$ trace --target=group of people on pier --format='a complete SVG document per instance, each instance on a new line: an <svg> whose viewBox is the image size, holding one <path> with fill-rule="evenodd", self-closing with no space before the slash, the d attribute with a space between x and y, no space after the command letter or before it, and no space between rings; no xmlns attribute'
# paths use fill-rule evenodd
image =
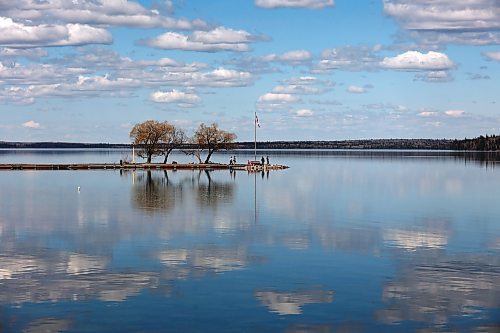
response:
<svg viewBox="0 0 500 333"><path fill-rule="evenodd" d="M270 163L269 156L264 157L263 155L260 160L261 163L259 164L264 165L270 165ZM230 158L229 165L233 165L237 164L236 160L236 156L231 156ZM254 164L258 163L258 161L247 161L247 164Z"/></svg>
<svg viewBox="0 0 500 333"><path fill-rule="evenodd" d="M264 156L262 156L261 161L261 165L264 165L266 161L267 166L268 165L270 165L269 156L268 157L267 155L265 160Z"/></svg>

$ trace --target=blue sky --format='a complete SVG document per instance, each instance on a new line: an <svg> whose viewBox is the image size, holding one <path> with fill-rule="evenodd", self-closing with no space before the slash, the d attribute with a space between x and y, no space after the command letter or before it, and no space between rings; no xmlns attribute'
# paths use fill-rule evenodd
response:
<svg viewBox="0 0 500 333"><path fill-rule="evenodd" d="M253 118L256 111L260 119L259 140L328 140L374 138L459 138L500 133L500 3L496 0L217 0L141 0L21 0L14 2L0 0L0 141L129 142L129 131L134 124L150 119L165 120L183 128L189 135L201 123L217 122L222 128L235 132L240 140L253 140Z"/></svg>

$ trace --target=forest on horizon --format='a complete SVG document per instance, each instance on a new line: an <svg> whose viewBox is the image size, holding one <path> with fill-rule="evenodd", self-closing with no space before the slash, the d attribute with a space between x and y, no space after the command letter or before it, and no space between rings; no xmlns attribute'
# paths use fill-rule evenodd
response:
<svg viewBox="0 0 500 333"><path fill-rule="evenodd" d="M314 141L275 141L257 142L257 149L397 149L444 150L498 151L500 151L500 135L482 135L475 138L459 140L457 139L368 139L356 140ZM98 143L53 142L12 142L0 141L0 148L23 149L29 148L34 149L48 149L52 148L69 149L88 149L131 148L132 144ZM235 142L237 149L254 149L254 142ZM184 145L189 148L189 143Z"/></svg>

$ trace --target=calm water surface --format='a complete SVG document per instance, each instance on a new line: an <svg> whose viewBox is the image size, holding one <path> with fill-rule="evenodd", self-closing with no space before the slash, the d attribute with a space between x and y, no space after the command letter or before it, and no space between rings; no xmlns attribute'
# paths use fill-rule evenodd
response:
<svg viewBox="0 0 500 333"><path fill-rule="evenodd" d="M500 164L482 156L456 156L452 153L432 152L336 152L321 151L306 154L270 152L271 162L290 165L291 169L266 173L177 171L0 171L0 332L436 332L498 332L500 328ZM125 151L4 151L0 152L0 163L115 162L125 157ZM248 152L237 152L239 162L254 158ZM231 153L218 155L214 160L228 161ZM172 158L183 162L184 156L176 155Z"/></svg>

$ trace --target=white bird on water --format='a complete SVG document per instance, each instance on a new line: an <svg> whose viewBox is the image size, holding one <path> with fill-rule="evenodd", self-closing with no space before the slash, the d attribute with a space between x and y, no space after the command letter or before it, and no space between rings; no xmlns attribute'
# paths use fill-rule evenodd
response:
<svg viewBox="0 0 500 333"><path fill-rule="evenodd" d="M77 189L78 191L79 193L80 191L80 187L79 185Z"/></svg>

